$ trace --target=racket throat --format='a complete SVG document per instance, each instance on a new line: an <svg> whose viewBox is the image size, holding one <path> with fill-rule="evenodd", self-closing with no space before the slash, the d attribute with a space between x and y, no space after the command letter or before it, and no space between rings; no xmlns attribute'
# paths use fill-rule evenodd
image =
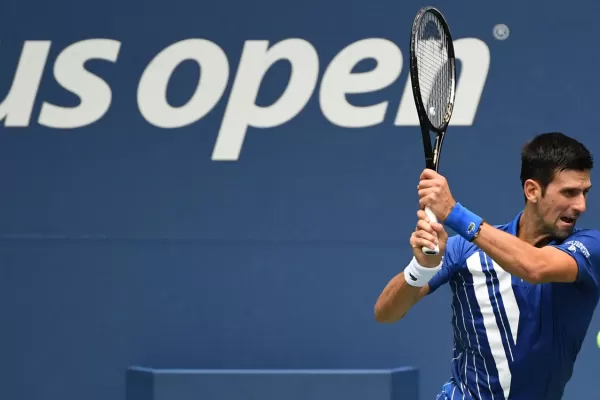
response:
<svg viewBox="0 0 600 400"><path fill-rule="evenodd" d="M438 171L439 161L439 149L436 148L429 152L426 151L425 158L426 164L426 168L431 169L437 172Z"/></svg>
<svg viewBox="0 0 600 400"><path fill-rule="evenodd" d="M434 170L437 172L439 164L439 150L436 148L433 152L432 163L432 167L430 168Z"/></svg>

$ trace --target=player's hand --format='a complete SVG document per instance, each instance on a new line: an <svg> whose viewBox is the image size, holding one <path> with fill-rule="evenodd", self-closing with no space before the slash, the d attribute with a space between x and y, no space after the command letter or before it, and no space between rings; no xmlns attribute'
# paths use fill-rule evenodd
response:
<svg viewBox="0 0 600 400"><path fill-rule="evenodd" d="M410 243L413 250L413 253L419 264L425 267L434 267L438 266L445 251L448 235L442 224L438 223L431 225L428 217L424 210L420 210L417 212L418 220L415 231L411 234ZM437 243L440 250L437 255L427 255L422 252L422 247L434 248Z"/></svg>
<svg viewBox="0 0 600 400"><path fill-rule="evenodd" d="M420 180L417 188L420 201L420 205L423 209L428 206L435 215L439 222L443 222L451 212L456 203L450 191L447 180L443 176L431 169L426 169L421 173Z"/></svg>

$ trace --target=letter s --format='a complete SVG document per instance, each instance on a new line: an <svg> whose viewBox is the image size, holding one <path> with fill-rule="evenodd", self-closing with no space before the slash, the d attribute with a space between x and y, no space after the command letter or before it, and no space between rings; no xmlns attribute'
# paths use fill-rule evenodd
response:
<svg viewBox="0 0 600 400"><path fill-rule="evenodd" d="M91 124L101 118L109 109L112 99L111 87L101 78L91 73L85 69L85 63L94 59L99 59L110 61L114 63L117 59L121 44L119 41L107 39L88 39L70 45L59 54L54 66L54 75L57 81L62 87L76 95L81 99L80 104L75 107L62 107L47 102L43 102L38 122L47 127L64 129L81 127Z"/></svg>

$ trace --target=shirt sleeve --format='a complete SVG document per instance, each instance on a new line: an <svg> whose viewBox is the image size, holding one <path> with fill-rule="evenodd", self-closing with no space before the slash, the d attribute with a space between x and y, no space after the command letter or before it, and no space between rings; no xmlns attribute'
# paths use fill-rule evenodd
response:
<svg viewBox="0 0 600 400"><path fill-rule="evenodd" d="M458 267L461 256L460 251L461 247L462 237L456 234L448 239L444 256L441 270L428 282L429 288L428 294L432 294L436 290L442 285L448 282L456 271Z"/></svg>
<svg viewBox="0 0 600 400"><path fill-rule="evenodd" d="M581 230L572 235L560 245L551 245L559 249L573 257L576 261L578 266L578 273L576 282L593 289L597 291L600 289L600 232L595 230Z"/></svg>

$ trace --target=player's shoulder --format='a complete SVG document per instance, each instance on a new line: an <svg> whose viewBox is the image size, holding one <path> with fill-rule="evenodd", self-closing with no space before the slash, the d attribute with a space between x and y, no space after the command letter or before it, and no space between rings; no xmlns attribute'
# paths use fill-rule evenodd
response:
<svg viewBox="0 0 600 400"><path fill-rule="evenodd" d="M576 236L588 236L598 238L600 238L600 230L593 228L575 228L571 234L567 239Z"/></svg>
<svg viewBox="0 0 600 400"><path fill-rule="evenodd" d="M584 250L586 247L593 247L595 251L600 251L600 230L591 228L575 228L571 234L562 241L562 244L567 245L578 247L583 247Z"/></svg>
<svg viewBox="0 0 600 400"><path fill-rule="evenodd" d="M562 241L566 244L570 243L575 242L579 240L585 240L589 242L594 242L600 244L600 230L592 228L575 228L571 234Z"/></svg>
<svg viewBox="0 0 600 400"><path fill-rule="evenodd" d="M459 252L465 245L466 244L470 243L461 236L457 234L448 237L446 248L450 249L454 252Z"/></svg>
<svg viewBox="0 0 600 400"><path fill-rule="evenodd" d="M460 265L464 260L464 251L465 245L469 243L464 238L457 234L453 234L455 235L449 236L446 244L445 257L445 261L450 264L456 266Z"/></svg>
<svg viewBox="0 0 600 400"><path fill-rule="evenodd" d="M575 228L569 236L554 244L554 246L570 254L578 254L579 252L589 259L593 259L595 263L600 263L600 230L587 228Z"/></svg>

